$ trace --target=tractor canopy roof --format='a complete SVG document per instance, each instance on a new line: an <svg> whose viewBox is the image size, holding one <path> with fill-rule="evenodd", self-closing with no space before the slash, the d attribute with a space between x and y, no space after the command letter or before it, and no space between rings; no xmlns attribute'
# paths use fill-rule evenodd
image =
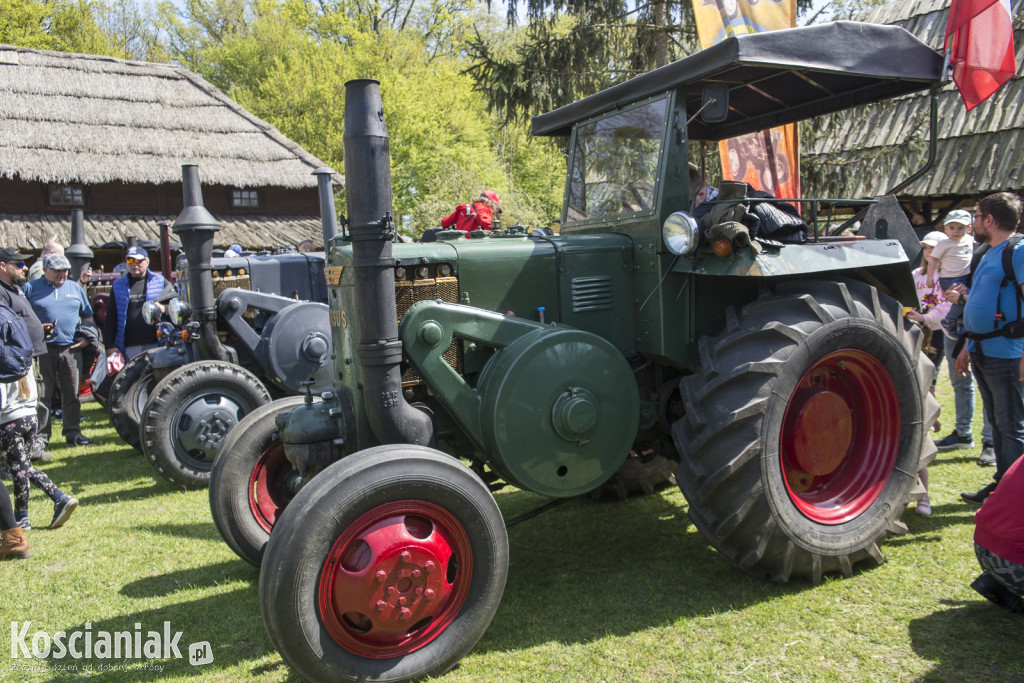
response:
<svg viewBox="0 0 1024 683"><path fill-rule="evenodd" d="M532 127L534 135L568 135L575 123L655 94L677 88L684 90L689 116L700 109L705 85L728 86L728 116L719 123L707 123L697 116L688 126L689 139L720 140L925 89L943 78L943 56L900 27L857 22L841 21L824 24L732 37L688 57L533 119Z"/></svg>

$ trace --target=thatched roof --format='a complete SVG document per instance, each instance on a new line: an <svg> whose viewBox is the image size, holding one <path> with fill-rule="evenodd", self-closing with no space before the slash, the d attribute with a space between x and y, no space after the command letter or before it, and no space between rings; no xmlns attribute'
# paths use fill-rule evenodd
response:
<svg viewBox="0 0 1024 683"><path fill-rule="evenodd" d="M322 244L322 230L320 220L306 216L273 216L255 215L240 217L217 217L221 230L215 233L214 246L223 248L235 243L251 248L296 247L302 240L309 239L316 244ZM70 234L70 218L68 214L44 214L22 215L0 214L0 245L15 247L24 250L38 250L50 236L57 235L66 245ZM159 240L160 230L158 223L165 220L172 224L177 216L116 216L90 215L86 212L84 219L86 244L94 246L113 241L124 241L131 237L148 240ZM171 239L178 240L172 232Z"/></svg>
<svg viewBox="0 0 1024 683"><path fill-rule="evenodd" d="M805 149L801 156L804 196L869 197L884 193L922 166L927 151L929 96L925 93L856 109L814 123L822 137L813 141L814 135L805 136ZM899 193L902 197L937 198L966 197L994 191L1024 189L1024 170L1016 156L1024 144L1024 78L1019 65L1017 76L976 109L967 112L952 82L939 93L938 120L939 141L936 163L931 171ZM858 19L869 22L901 25L934 49L942 49L948 13L948 0L899 0L864 12ZM1017 2L1013 21L1018 66L1024 53L1024 6Z"/></svg>
<svg viewBox="0 0 1024 683"><path fill-rule="evenodd" d="M199 163L204 183L241 187L272 186L290 188L316 187L313 170L326 165L280 133L276 128L246 111L202 78L180 67L97 56L36 50L0 44L0 176L31 181L94 184L116 181L158 184L180 182L182 163Z"/></svg>

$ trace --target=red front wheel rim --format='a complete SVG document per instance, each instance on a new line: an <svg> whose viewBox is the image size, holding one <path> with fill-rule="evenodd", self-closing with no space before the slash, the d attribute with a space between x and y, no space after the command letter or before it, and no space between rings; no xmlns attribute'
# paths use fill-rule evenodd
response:
<svg viewBox="0 0 1024 683"><path fill-rule="evenodd" d="M277 440L262 453L252 471L248 491L250 509L254 518L263 530L270 534L274 525L293 495L287 488L288 476L294 471L285 454L281 440Z"/></svg>
<svg viewBox="0 0 1024 683"><path fill-rule="evenodd" d="M859 350L845 349L828 354L819 360L804 374L787 404L781 436L780 457L782 472L790 500L809 520L826 525L839 525L856 518L872 507L886 486L898 456L901 434L900 406L895 386L883 364L873 356Z"/></svg>
<svg viewBox="0 0 1024 683"><path fill-rule="evenodd" d="M318 603L323 622L328 632L342 647L359 656L380 659L408 654L430 643L446 629L459 613L466 599L472 577L472 555L468 535L460 522L444 508L424 501L406 500L379 506L362 515L335 541L324 563L318 583Z"/></svg>

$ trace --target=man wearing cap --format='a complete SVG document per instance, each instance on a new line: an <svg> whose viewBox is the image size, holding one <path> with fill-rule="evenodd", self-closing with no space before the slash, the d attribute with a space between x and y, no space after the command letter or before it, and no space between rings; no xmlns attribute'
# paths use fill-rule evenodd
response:
<svg viewBox="0 0 1024 683"><path fill-rule="evenodd" d="M33 358L39 358L47 353L45 339L51 330L53 325L42 325L20 287L27 281L27 269L26 260L32 257L10 248L0 248L0 300L21 316L26 323L33 345ZM46 460L53 456L43 450L44 442L35 439L30 457L34 460ZM49 410L42 408L37 412L38 428L45 426L49 419ZM37 367L34 374L39 377L39 371Z"/></svg>
<svg viewBox="0 0 1024 683"><path fill-rule="evenodd" d="M33 280L43 277L43 261L46 256L52 253L64 255L64 248L55 235L45 242L36 261L31 266L28 271L27 280Z"/></svg>
<svg viewBox="0 0 1024 683"><path fill-rule="evenodd" d="M48 406L59 383L62 400L63 434L70 445L87 446L94 443L82 434L80 423L79 383L82 370L82 347L86 342L73 339L79 322L92 321L93 311L81 286L67 278L71 263L63 254L49 254L43 258L43 277L25 283L23 290L36 315L44 324L53 323L53 330L47 341L47 353L39 358L42 378L42 394L38 399ZM48 441L51 433L52 422L39 429Z"/></svg>
<svg viewBox="0 0 1024 683"><path fill-rule="evenodd" d="M459 230L469 233L478 229L491 230L493 225L494 218L502 212L499 206L500 200L498 194L492 190L486 190L476 199L472 203L459 205L454 212L440 221L442 228L449 228L454 227Z"/></svg>
<svg viewBox="0 0 1024 683"><path fill-rule="evenodd" d="M173 289L162 275L148 270L150 261L145 249L133 245L126 251L126 275L114 281L107 306L108 314L105 319L103 330L104 345L109 358L117 349L127 360L157 345L156 328L146 323L142 315L143 305L148 301L155 301L161 298L173 296Z"/></svg>

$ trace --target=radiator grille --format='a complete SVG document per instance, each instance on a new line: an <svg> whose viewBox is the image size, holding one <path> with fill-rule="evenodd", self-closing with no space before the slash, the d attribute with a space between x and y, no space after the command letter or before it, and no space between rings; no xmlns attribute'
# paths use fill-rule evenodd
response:
<svg viewBox="0 0 1024 683"><path fill-rule="evenodd" d="M413 280L399 280L395 282L397 314L399 323L409 308L416 302L426 300L440 300L450 303L458 303L458 279L454 277L438 277ZM460 374L462 373L462 353L461 342L456 339L443 355L445 361ZM402 376L403 386L420 384L422 381L417 372L410 367L405 367Z"/></svg>
<svg viewBox="0 0 1024 683"><path fill-rule="evenodd" d="M610 276L594 276L592 277L576 278L571 281L572 309L574 313L611 310L613 302L612 291L612 282Z"/></svg>

